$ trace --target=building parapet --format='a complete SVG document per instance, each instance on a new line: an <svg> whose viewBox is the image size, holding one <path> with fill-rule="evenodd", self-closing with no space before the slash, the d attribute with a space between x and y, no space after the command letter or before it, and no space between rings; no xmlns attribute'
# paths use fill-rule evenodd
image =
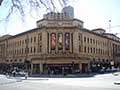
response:
<svg viewBox="0 0 120 90"><path fill-rule="evenodd" d="M105 36L111 39L118 41L120 41L120 38L118 37L114 34L110 33L106 33L106 31L105 30L101 28L96 28L98 29L93 29L92 32L99 34L103 36Z"/></svg>
<svg viewBox="0 0 120 90"><path fill-rule="evenodd" d="M45 27L43 26L48 27L75 27L75 26L83 28L83 26L84 22L80 20L75 19L71 19L59 20L53 20L43 19L39 21L37 21L37 27Z"/></svg>

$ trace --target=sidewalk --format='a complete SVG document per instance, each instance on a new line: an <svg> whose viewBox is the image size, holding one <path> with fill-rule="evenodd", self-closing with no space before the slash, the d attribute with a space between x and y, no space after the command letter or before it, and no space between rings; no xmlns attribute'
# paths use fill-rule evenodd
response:
<svg viewBox="0 0 120 90"><path fill-rule="evenodd" d="M11 83L21 82L21 79L17 79L9 77L7 77L4 75L0 75L0 85L13 84Z"/></svg>
<svg viewBox="0 0 120 90"><path fill-rule="evenodd" d="M89 77L95 77L93 76L97 74L96 73L92 73L88 74L87 73L83 74L71 74L61 75L63 74L59 75L43 75L45 74L39 75L30 75L30 77L34 77L47 78L76 78Z"/></svg>
<svg viewBox="0 0 120 90"><path fill-rule="evenodd" d="M112 74L115 76L118 76L120 79L120 72L117 72ZM115 81L114 84L116 85L120 85L120 81Z"/></svg>
<svg viewBox="0 0 120 90"><path fill-rule="evenodd" d="M115 81L114 84L116 85L120 85L120 81Z"/></svg>

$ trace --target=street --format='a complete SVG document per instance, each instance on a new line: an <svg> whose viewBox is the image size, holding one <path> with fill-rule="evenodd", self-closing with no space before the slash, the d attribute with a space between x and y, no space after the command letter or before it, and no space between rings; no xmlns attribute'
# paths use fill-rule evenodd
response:
<svg viewBox="0 0 120 90"><path fill-rule="evenodd" d="M77 78L79 77L73 78L42 78L28 77L28 78L26 81L23 76L22 78L20 77L14 77L16 78L12 77L8 78L5 76L4 75L0 75L0 90L89 90L87 89L92 90L118 90L120 89L120 85L115 85L114 83L116 82L120 82L120 74L118 75L116 75L111 73L109 74L104 74L96 75L92 77L85 77Z"/></svg>

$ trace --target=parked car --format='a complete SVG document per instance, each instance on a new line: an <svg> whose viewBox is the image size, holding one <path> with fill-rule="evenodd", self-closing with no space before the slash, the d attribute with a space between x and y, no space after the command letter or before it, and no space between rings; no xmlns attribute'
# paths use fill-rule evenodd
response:
<svg viewBox="0 0 120 90"><path fill-rule="evenodd" d="M27 73L23 71L13 71L12 74L14 77L17 76L25 76Z"/></svg>

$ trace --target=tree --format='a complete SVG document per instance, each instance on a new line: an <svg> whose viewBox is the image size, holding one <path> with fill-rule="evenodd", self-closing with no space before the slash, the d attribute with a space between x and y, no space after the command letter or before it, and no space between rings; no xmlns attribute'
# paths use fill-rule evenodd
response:
<svg viewBox="0 0 120 90"><path fill-rule="evenodd" d="M0 5L1 5L3 0L0 0Z"/></svg>
<svg viewBox="0 0 120 90"><path fill-rule="evenodd" d="M19 12L19 13L23 18L26 14L26 10L27 11L31 12L32 9L34 9L38 11L38 9L42 9L43 7L46 8L47 12L49 10L50 11L54 9L55 11L56 9L58 4L63 7L65 5L70 1L68 0L0 0L0 6L7 6L8 10L8 14L6 15L6 19L8 19L11 15L12 14L15 12Z"/></svg>

